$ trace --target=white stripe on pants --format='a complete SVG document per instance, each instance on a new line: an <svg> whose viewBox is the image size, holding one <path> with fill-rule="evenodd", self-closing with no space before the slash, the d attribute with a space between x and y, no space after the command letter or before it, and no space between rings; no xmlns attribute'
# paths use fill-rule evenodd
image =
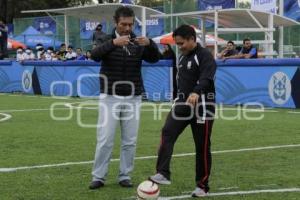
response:
<svg viewBox="0 0 300 200"><path fill-rule="evenodd" d="M120 167L118 180L121 181L126 179L130 179L129 173L133 170L134 161L139 123L140 114L141 96L125 97L118 96L106 95L101 94L99 104L99 113L97 133L97 143L94 164L92 173L93 181L99 180L103 182L105 181L108 172L108 168L112 153L116 127L118 122L120 122L121 128L121 144Z"/></svg>

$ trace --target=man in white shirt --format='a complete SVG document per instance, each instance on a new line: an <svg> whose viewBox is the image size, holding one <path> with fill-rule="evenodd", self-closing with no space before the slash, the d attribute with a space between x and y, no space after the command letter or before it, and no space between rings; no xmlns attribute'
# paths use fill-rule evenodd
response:
<svg viewBox="0 0 300 200"><path fill-rule="evenodd" d="M27 48L25 51L24 55L23 53L24 59L25 60L35 60L35 55L30 48Z"/></svg>
<svg viewBox="0 0 300 200"><path fill-rule="evenodd" d="M36 45L36 52L37 58L38 60L42 60L42 56L41 56L44 52L44 48L42 44L41 45L40 43Z"/></svg>
<svg viewBox="0 0 300 200"><path fill-rule="evenodd" d="M68 50L65 56L66 60L75 60L77 56L76 52L73 51L73 47L72 46L68 46Z"/></svg>
<svg viewBox="0 0 300 200"><path fill-rule="evenodd" d="M16 55L16 60L19 62L24 60L24 55L23 48L19 47L17 50Z"/></svg>

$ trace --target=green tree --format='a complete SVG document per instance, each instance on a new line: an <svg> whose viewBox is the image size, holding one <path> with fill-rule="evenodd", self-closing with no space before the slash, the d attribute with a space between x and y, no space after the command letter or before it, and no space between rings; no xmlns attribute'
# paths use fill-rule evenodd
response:
<svg viewBox="0 0 300 200"><path fill-rule="evenodd" d="M8 23L12 23L13 18L33 16L44 15L44 13L38 14L22 14L21 11L24 10L32 10L51 9L69 7L83 5L92 3L92 0L53 0L49 1L43 0L28 0L24 1L16 0L1 0L0 3L0 18L5 19Z"/></svg>

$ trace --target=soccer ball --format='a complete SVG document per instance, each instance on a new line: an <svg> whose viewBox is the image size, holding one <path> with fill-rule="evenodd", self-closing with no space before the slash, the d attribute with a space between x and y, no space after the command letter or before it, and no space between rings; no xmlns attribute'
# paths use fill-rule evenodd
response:
<svg viewBox="0 0 300 200"><path fill-rule="evenodd" d="M153 200L158 199L160 192L159 188L157 184L151 181L147 180L139 184L138 188L137 189L137 199L140 200Z"/></svg>

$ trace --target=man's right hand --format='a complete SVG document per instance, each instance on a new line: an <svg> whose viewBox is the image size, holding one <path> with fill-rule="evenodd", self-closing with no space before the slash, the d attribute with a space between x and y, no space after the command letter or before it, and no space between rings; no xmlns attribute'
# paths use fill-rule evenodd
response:
<svg viewBox="0 0 300 200"><path fill-rule="evenodd" d="M130 40L129 41L129 36L127 35L125 36L121 36L117 38L113 39L113 44L117 46L124 46L128 45Z"/></svg>

